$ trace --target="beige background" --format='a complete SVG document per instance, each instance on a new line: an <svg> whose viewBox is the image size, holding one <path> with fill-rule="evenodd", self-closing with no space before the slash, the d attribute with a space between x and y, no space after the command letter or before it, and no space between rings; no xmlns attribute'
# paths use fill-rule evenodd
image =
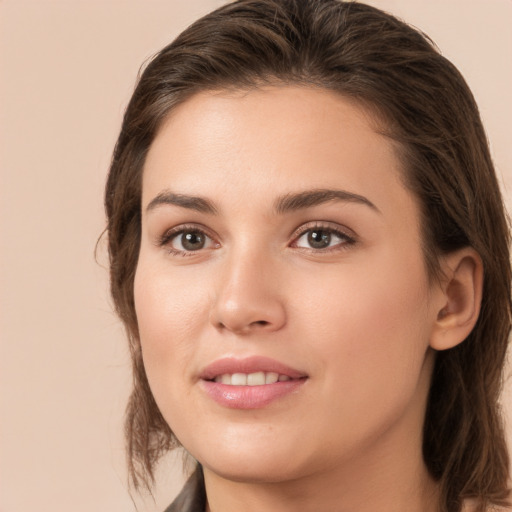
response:
<svg viewBox="0 0 512 512"><path fill-rule="evenodd" d="M223 3L219 0L105 0L0 0L1 245L0 284L1 303L0 402L0 512L131 511L135 509L127 491L122 438L122 415L130 383L127 351L121 326L110 310L105 270L93 260L94 243L104 227L102 192L112 147L140 64L200 15ZM512 202L512 152L510 139L512 112L512 30L512 0L373 0L373 4L392 11L427 32L464 73L480 105L510 209ZM163 510L180 485L179 463L170 463L160 481L156 502L137 500L141 511ZM509 380L505 397L509 436L512 440L512 384ZM105 254L100 249L100 261L105 263Z"/></svg>

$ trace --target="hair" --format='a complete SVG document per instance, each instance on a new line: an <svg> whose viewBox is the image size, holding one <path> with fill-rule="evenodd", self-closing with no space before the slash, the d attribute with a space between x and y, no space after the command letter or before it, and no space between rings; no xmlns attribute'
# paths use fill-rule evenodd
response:
<svg viewBox="0 0 512 512"><path fill-rule="evenodd" d="M468 245L478 251L484 266L484 285L480 316L474 329L463 343L436 355L423 432L423 457L430 474L440 484L442 512L459 512L465 498L475 498L481 512L489 505L507 505L509 462L499 404L512 310L508 223L477 105L462 76L425 35L389 14L362 3L333 0L241 0L226 5L196 21L154 57L142 73L126 111L109 172L105 195L112 295L117 312L126 327L133 366L133 389L127 408L125 428L130 478L135 489L154 484L154 465L165 452L179 445L161 414L150 391L142 359L133 292L141 232L141 181L146 154L162 122L175 107L200 91L256 88L265 85L289 84L323 88L352 99L373 112L396 147L403 166L404 183L417 198L421 208L423 252L430 277L439 276L439 257Z"/></svg>

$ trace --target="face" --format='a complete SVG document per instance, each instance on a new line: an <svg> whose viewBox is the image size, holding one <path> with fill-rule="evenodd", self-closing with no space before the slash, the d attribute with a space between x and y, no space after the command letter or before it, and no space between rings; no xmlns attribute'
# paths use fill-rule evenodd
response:
<svg viewBox="0 0 512 512"><path fill-rule="evenodd" d="M181 442L208 470L228 478L251 481L281 481L350 465L367 453L402 451L420 437L431 366L428 345L435 312L420 243L419 212L416 200L402 184L399 164L391 142L376 132L372 119L362 108L339 95L324 90L282 86L242 92L199 93L173 111L152 144L144 167L142 237L135 283L135 302L144 362L153 395L165 419Z"/></svg>

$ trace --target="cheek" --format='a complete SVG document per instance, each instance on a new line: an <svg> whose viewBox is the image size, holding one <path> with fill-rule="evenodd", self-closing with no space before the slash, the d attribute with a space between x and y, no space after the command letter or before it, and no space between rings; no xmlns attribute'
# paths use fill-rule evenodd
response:
<svg viewBox="0 0 512 512"><path fill-rule="evenodd" d="M174 386L184 381L186 369L194 354L196 347L194 341L198 339L198 332L204 326L206 305L208 299L205 287L194 285L185 278L180 279L155 265L143 265L144 261L137 269L134 285L134 298L144 363L150 384L156 397L160 394L158 389L169 389L172 380Z"/></svg>
<svg viewBox="0 0 512 512"><path fill-rule="evenodd" d="M413 259L406 272L390 260L380 260L380 265L372 264L359 270L354 267L339 271L329 279L325 279L320 289L309 286L318 293L309 294L302 307L302 329L305 334L304 343L314 338L316 346L315 350L319 356L317 372L323 375L326 395L338 396L340 405L346 407L348 402L352 404L348 409L387 408L394 404L403 404L413 393L418 383L428 345L428 291L421 258Z"/></svg>

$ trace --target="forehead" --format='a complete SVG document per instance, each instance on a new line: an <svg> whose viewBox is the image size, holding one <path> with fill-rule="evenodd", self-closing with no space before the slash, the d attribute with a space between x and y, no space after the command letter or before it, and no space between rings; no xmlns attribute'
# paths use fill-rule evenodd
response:
<svg viewBox="0 0 512 512"><path fill-rule="evenodd" d="M318 88L293 86L279 86L240 91L212 91L196 94L173 110L161 127L147 155L143 179L143 205L147 203L163 189L168 188L180 193L201 195L213 193L234 199L242 197L249 191L253 199L279 195L304 189L319 188L339 188L368 196L371 202L377 203L380 196L387 195L390 201L398 201L410 193L403 188L401 177L401 166L393 143L378 132L376 119L363 106L334 92Z"/></svg>

